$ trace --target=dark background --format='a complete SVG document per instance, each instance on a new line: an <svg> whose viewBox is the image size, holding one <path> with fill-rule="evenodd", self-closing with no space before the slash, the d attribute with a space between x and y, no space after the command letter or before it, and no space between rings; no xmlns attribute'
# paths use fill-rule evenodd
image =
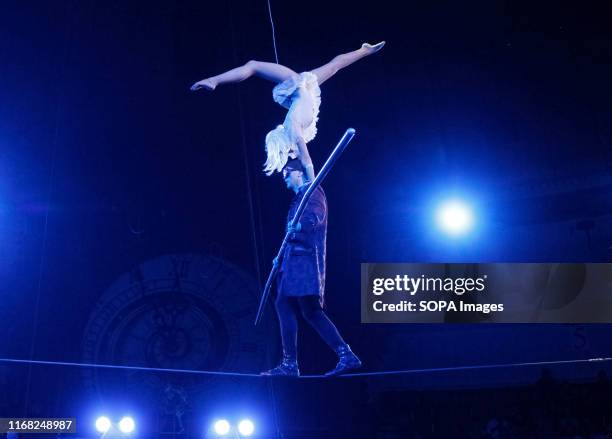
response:
<svg viewBox="0 0 612 439"><path fill-rule="evenodd" d="M308 3L271 1L280 62L298 71L309 70L365 42L388 41L383 51L341 72L323 86L319 133L308 146L318 169L347 126L355 127L357 136L324 184L330 209L328 237L328 301L330 314L372 369L605 356L609 350L608 326L416 327L359 325L359 263L392 261L535 262L604 262L612 260L612 112L611 15L604 3L502 1L440 2L314 1ZM199 253L222 258L250 275L255 284L264 280L281 237L290 196L279 176L268 178L262 173L265 134L284 119L285 110L271 101L272 84L256 78L212 92L189 93L191 83L251 60L275 60L266 1L88 1L4 2L0 19L0 316L5 336L0 346L1 357L79 361L84 330L99 297L119 276L145 261L168 254ZM477 232L463 241L448 241L431 230L432 203L446 194L464 194L479 207ZM303 369L317 373L333 365L333 357L310 332L304 330ZM398 353L395 342L410 347ZM276 349L274 330L269 344Z"/></svg>

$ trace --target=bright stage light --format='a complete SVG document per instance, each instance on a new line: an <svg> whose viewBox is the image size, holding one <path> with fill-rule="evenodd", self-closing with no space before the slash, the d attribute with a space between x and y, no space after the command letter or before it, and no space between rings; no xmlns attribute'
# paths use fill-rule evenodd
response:
<svg viewBox="0 0 612 439"><path fill-rule="evenodd" d="M255 428L253 423L252 421L248 419L243 419L238 425L238 430L240 434L241 435L246 437L247 436L251 436L253 433Z"/></svg>
<svg viewBox="0 0 612 439"><path fill-rule="evenodd" d="M456 236L468 232L471 228L473 224L473 214L471 208L466 204L458 200L451 200L440 205L437 211L437 222L439 227L448 234Z"/></svg>
<svg viewBox="0 0 612 439"><path fill-rule="evenodd" d="M126 416L121 419L118 424L119 428L122 433L130 433L134 431L135 427L135 423L133 419L134 418L128 417Z"/></svg>
<svg viewBox="0 0 612 439"><path fill-rule="evenodd" d="M95 426L97 431L101 433L105 433L109 431L111 427L111 422L109 418L105 416L101 416L96 419Z"/></svg>
<svg viewBox="0 0 612 439"><path fill-rule="evenodd" d="M229 433L230 431L230 425L228 421L224 419L220 419L222 420L217 420L214 424L214 430L217 435L225 435Z"/></svg>

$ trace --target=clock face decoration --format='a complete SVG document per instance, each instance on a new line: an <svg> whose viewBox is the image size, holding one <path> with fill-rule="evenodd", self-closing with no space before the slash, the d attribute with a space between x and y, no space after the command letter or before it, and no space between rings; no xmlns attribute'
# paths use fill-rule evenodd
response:
<svg viewBox="0 0 612 439"><path fill-rule="evenodd" d="M141 264L116 280L102 296L93 311L85 332L83 348L83 362L88 363L157 368L255 373L262 370L266 356L267 342L276 336L268 318L255 328L253 323L259 300L259 291L254 281L238 268L220 259L202 255L185 254L164 256ZM208 391L220 381L209 375L95 368L88 368L83 372L86 386L103 400L118 392L135 394L147 399L158 400L174 390L185 393Z"/></svg>

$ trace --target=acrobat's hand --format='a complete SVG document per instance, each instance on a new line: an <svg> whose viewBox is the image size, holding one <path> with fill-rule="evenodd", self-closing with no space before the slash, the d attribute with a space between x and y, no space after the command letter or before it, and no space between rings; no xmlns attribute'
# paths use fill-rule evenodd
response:
<svg viewBox="0 0 612 439"><path fill-rule="evenodd" d="M213 91L216 87L216 83L214 83L211 79L207 78L197 82L193 84L190 88L191 91L196 91L201 89L205 89L211 91Z"/></svg>
<svg viewBox="0 0 612 439"><path fill-rule="evenodd" d="M275 257L273 260L273 266L277 266L279 263L278 257Z"/></svg>

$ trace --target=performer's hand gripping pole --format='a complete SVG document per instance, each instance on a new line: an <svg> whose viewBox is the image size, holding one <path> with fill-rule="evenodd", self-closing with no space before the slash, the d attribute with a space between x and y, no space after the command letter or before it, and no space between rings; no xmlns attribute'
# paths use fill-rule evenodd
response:
<svg viewBox="0 0 612 439"><path fill-rule="evenodd" d="M346 131L312 183L311 183L303 197L291 222L291 227L296 227L300 220L313 191L317 188L328 173L354 136L356 131L352 128L346 129ZM277 273L278 269L287 246L290 233L286 233L270 273L267 279L264 290L261 297L260 302L255 321L255 326L260 322L267 300L270 294L271 286Z"/></svg>

